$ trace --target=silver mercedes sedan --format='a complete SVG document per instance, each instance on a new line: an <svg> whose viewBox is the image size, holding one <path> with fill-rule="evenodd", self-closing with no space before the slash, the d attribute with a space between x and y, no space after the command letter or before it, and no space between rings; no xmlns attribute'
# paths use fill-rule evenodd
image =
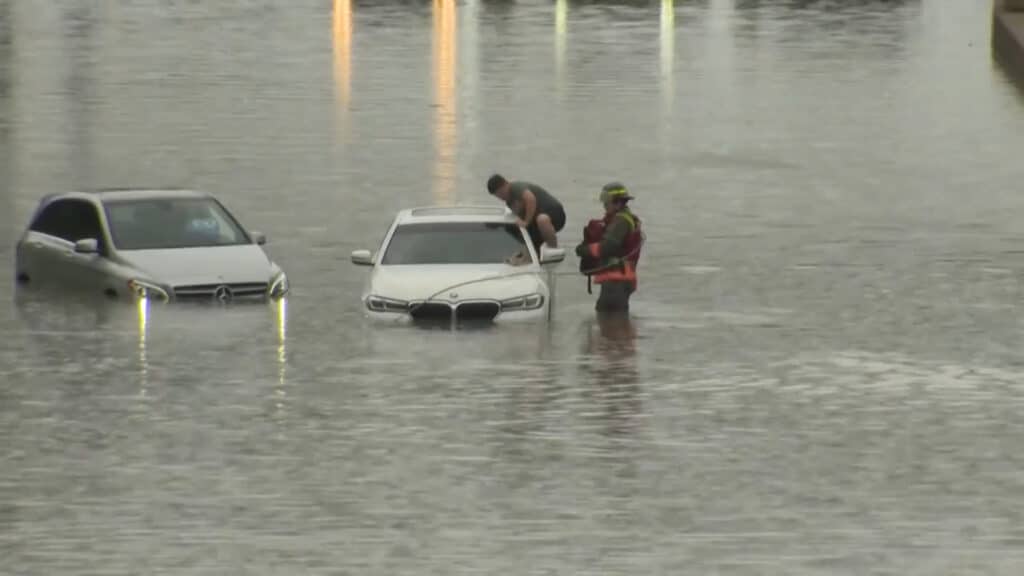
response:
<svg viewBox="0 0 1024 576"><path fill-rule="evenodd" d="M63 288L121 299L198 300L225 303L238 299L279 299L290 290L286 274L264 253L265 235L244 229L227 209L212 195L202 191L171 189L110 189L95 191L54 194L43 197L16 247L16 281L22 285Z"/></svg>

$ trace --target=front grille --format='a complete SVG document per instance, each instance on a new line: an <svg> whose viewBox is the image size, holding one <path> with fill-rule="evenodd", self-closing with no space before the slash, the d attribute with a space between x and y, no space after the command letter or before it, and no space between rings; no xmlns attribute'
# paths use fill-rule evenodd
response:
<svg viewBox="0 0 1024 576"><path fill-rule="evenodd" d="M451 321L452 308L447 304L430 302L428 303L413 303L410 307L410 315L416 320L439 321Z"/></svg>
<svg viewBox="0 0 1024 576"><path fill-rule="evenodd" d="M500 305L496 302L470 302L459 305L456 309L456 321L472 321L485 322L493 320L500 310Z"/></svg>
<svg viewBox="0 0 1024 576"><path fill-rule="evenodd" d="M175 298L181 300L219 300L222 292L218 290L225 286L230 292L228 300L244 298L262 297L266 295L268 288L268 283L230 283L226 284L211 284L176 286L174 290Z"/></svg>
<svg viewBox="0 0 1024 576"><path fill-rule="evenodd" d="M412 303L410 307L410 315L413 319L422 324L439 325L450 325L453 320L457 323L490 323L500 312L500 303L483 301L485 302L466 302L454 305L446 303L433 302L425 303Z"/></svg>

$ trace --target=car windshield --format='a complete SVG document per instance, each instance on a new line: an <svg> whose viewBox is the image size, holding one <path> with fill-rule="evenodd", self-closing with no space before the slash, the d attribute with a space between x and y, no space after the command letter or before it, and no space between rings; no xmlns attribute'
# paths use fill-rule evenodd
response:
<svg viewBox="0 0 1024 576"><path fill-rule="evenodd" d="M516 225L503 223L459 222L455 223L422 223L401 225L395 231L380 263L387 265L444 264L500 264L522 252L526 262L532 262L521 231Z"/></svg>
<svg viewBox="0 0 1024 576"><path fill-rule="evenodd" d="M161 198L153 199L119 200L105 202L105 209L113 243L120 250L168 249L236 245L250 243L247 235L217 201L211 198Z"/></svg>

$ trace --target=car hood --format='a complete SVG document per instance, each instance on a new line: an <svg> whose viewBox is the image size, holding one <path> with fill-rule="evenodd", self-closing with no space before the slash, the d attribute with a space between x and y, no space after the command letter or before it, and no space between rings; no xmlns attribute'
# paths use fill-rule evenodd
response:
<svg viewBox="0 0 1024 576"><path fill-rule="evenodd" d="M246 245L172 249L123 251L118 255L131 265L145 273L153 280L173 286L180 285L224 283L244 283L267 282L270 276L272 264L259 246L247 244Z"/></svg>
<svg viewBox="0 0 1024 576"><path fill-rule="evenodd" d="M472 299L505 299L537 292L547 294L547 287L541 276L542 272L534 268L514 267L505 265L485 266L430 265L426 266L393 266L379 267L373 272L368 293L383 297L404 300L421 300L432 297L439 300L458 301Z"/></svg>

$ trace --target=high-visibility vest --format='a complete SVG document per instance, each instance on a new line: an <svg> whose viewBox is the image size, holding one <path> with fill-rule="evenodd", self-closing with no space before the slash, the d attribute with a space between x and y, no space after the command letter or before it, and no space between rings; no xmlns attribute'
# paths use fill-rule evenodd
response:
<svg viewBox="0 0 1024 576"><path fill-rule="evenodd" d="M587 245L590 258L582 258L580 265L581 271L594 270L593 274L586 274L593 277L593 282L600 284L615 281L629 281L635 290L637 285L636 271L643 242L640 219L628 211L622 211L600 219L591 220L584 229L584 241ZM600 243L607 227L615 217L620 215L625 218L632 228L624 240L620 256L600 255Z"/></svg>

